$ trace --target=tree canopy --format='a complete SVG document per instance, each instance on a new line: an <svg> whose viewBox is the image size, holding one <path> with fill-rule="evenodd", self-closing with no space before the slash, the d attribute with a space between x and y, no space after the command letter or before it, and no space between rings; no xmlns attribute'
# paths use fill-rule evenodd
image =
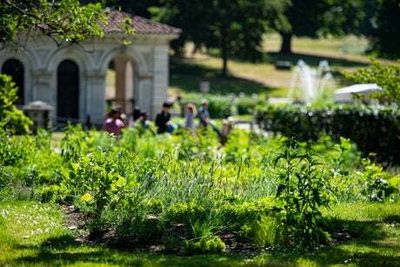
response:
<svg viewBox="0 0 400 267"><path fill-rule="evenodd" d="M24 33L27 34L34 32L39 32L54 39L59 44L66 42L70 43L77 42L92 37L101 37L104 33L98 22L106 19L106 15L103 7L100 3L94 3L83 5L77 0L6 0L2 0L0 4L0 42L12 41L16 41L18 34Z"/></svg>
<svg viewBox="0 0 400 267"><path fill-rule="evenodd" d="M400 47L399 43L400 37L400 2L397 0L383 0L379 2L378 9L375 9L376 14L372 21L370 22L372 25L369 37L371 38L372 44L372 49L378 52L378 55L391 58L400 58ZM368 32L366 35L368 36Z"/></svg>
<svg viewBox="0 0 400 267"><path fill-rule="evenodd" d="M324 35L342 35L348 33L357 33L360 24L364 17L363 8L363 0L322 0L318 1L310 0L289 0L284 3L283 15L276 15L276 19L271 18L269 26L282 36L281 53L292 53L291 42L293 36L304 36L314 38Z"/></svg>

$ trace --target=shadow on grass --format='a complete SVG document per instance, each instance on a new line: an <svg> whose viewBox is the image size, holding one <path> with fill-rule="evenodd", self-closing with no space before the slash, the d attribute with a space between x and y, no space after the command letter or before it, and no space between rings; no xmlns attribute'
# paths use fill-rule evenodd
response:
<svg viewBox="0 0 400 267"><path fill-rule="evenodd" d="M200 93L200 82L205 80L210 82L210 94L238 94L243 93L247 95L262 93L268 93L277 89L266 86L266 85L253 80L235 77L236 76L222 76L220 69L217 69L210 67L203 66L187 62L185 59L178 58L171 58L170 67L170 71L171 75L170 80L170 86L179 88L186 93Z"/></svg>
<svg viewBox="0 0 400 267"><path fill-rule="evenodd" d="M302 255L301 257L314 261L320 265L351 264L356 264L362 266L399 266L400 262L400 255L396 252L400 251L400 241L395 243L389 244L385 243L385 239L389 237L387 232L384 230L382 222L375 221L369 222L346 220L338 220L334 219L328 222L331 232L335 232L342 231L348 233L352 238L352 239L337 246L324 248L313 255Z"/></svg>
<svg viewBox="0 0 400 267"><path fill-rule="evenodd" d="M317 67L322 60L327 60L331 66L338 67L364 67L369 65L369 63L362 61L352 60L344 58L336 57L332 57L320 55L305 54L301 53L281 54L277 52L270 52L266 54L266 62L273 64L278 61L288 61L292 63L292 65L297 65L298 60L302 59L309 65L313 67Z"/></svg>
<svg viewBox="0 0 400 267"><path fill-rule="evenodd" d="M83 263L90 264L113 264L123 266L190 266L194 267L213 266L299 266L302 261L311 262L319 266L342 264L353 264L363 266L399 266L400 258L398 251L400 251L400 242L389 243L384 240L389 236L383 227L382 222L365 222L333 219L327 222L331 231L345 231L351 235L351 240L333 247L326 247L311 253L297 253L289 250L269 253L262 253L258 255L227 254L215 255L202 255L187 257L138 252L128 252L109 249L100 246L88 247L76 242L71 235L64 235L56 238L46 239L39 247L19 246L14 249L36 249L38 253L20 258L6 264L13 266L24 266L32 264L43 266L54 266Z"/></svg>

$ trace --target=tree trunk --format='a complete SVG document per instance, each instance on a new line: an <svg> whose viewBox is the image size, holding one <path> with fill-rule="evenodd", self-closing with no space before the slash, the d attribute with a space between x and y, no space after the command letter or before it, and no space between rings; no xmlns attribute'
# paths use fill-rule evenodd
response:
<svg viewBox="0 0 400 267"><path fill-rule="evenodd" d="M227 75L228 71L228 53L227 38L225 34L222 34L221 39L220 50L221 48L222 66L222 75L225 76Z"/></svg>
<svg viewBox="0 0 400 267"><path fill-rule="evenodd" d="M291 44L293 34L291 33L284 33L282 32L280 33L282 40L280 53L283 54L288 54L292 53Z"/></svg>

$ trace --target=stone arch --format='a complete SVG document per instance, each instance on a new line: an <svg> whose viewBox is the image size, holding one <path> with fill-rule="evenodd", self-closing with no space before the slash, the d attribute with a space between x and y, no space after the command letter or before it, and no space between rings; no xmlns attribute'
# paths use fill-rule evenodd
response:
<svg viewBox="0 0 400 267"><path fill-rule="evenodd" d="M24 105L25 103L25 97L24 99L25 93L25 68L23 64L20 60L14 58L10 58L3 63L1 67L1 72L3 73L11 76L17 88L17 100L16 104L19 105Z"/></svg>
<svg viewBox="0 0 400 267"><path fill-rule="evenodd" d="M141 104L139 99L140 97L140 77L144 75L148 76L149 71L149 67L143 55L136 50L132 47L124 47L118 46L106 51L100 59L100 67L99 71L102 75L106 77L108 68L110 63L114 60L118 60L126 61L130 62L133 70L133 74L132 78L131 85L133 85L132 91L121 91L121 87L116 86L116 97L112 103L121 106L124 112L131 113L134 107L131 101L134 98L137 105ZM106 86L104 89L104 98L106 95ZM121 79L121 75L120 77L117 73L117 78ZM119 80L116 80L117 85ZM124 89L126 89L130 88L129 86Z"/></svg>
<svg viewBox="0 0 400 267"><path fill-rule="evenodd" d="M0 51L0 71L1 71L5 63L10 60L17 60L22 64L24 72L23 77L23 87L24 91L23 96L23 100L21 104L29 102L33 100L32 81L32 71L37 67L37 63L36 59L32 53L28 50L24 48L18 47L6 47Z"/></svg>
<svg viewBox="0 0 400 267"><path fill-rule="evenodd" d="M57 71L60 64L66 60L72 61L78 66L79 72L79 113L78 118L83 121L85 117L88 113L87 106L88 108L88 99L87 78L86 80L87 73L94 69L92 59L87 52L86 53L83 49L76 46L66 46L66 47L55 49L48 58L46 65L46 72L50 73L52 77L51 77L52 103L56 105L55 110L55 114L59 113L57 109L58 95L57 96L58 86L58 73Z"/></svg>
<svg viewBox="0 0 400 267"><path fill-rule="evenodd" d="M80 88L79 84L80 78L79 72L80 72L78 64L72 60L68 59L61 61L57 68L57 118L60 122L73 121L79 121L80 115L80 110L79 109L80 105L79 101L80 97Z"/></svg>
<svg viewBox="0 0 400 267"><path fill-rule="evenodd" d="M116 47L112 49L111 49L104 54L101 58L99 62L100 62L100 72L104 74L105 74L108 68L108 64L118 55L125 55L132 63L133 61L133 66L137 71L140 75L148 74L150 70L148 65L144 57L132 47L127 48L125 47Z"/></svg>
<svg viewBox="0 0 400 267"><path fill-rule="evenodd" d="M45 67L47 71L52 72L63 60L68 59L75 61L78 65L81 70L86 71L91 71L94 67L93 61L87 52L83 51L83 49L76 46L67 46L61 48L55 49L48 58Z"/></svg>

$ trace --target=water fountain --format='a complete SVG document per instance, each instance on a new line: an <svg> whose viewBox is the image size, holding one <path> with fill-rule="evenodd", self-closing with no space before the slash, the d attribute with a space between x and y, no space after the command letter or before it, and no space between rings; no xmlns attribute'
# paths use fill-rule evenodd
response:
<svg viewBox="0 0 400 267"><path fill-rule="evenodd" d="M303 60L299 60L294 70L290 83L288 95L288 99L292 102L296 100L309 104L311 103L323 95L329 83L333 78L330 69L329 64L327 60L320 61L317 69L313 69L308 66ZM297 89L300 91L300 94L295 95Z"/></svg>

